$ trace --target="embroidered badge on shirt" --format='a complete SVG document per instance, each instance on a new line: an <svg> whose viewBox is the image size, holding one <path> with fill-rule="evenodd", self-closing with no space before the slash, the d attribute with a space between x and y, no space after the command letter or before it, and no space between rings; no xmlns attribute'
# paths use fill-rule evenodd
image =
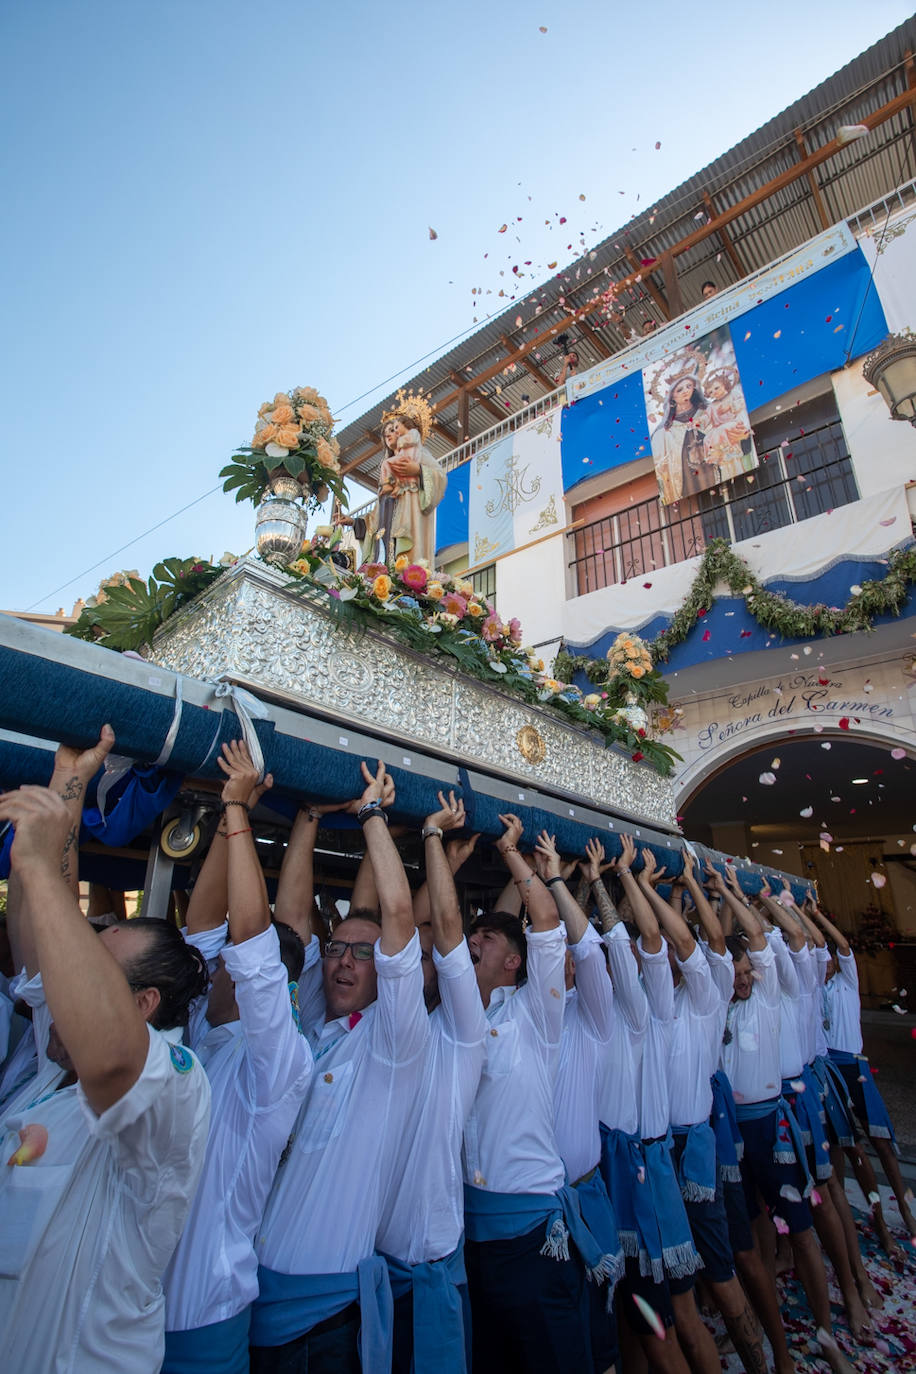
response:
<svg viewBox="0 0 916 1374"><path fill-rule="evenodd" d="M173 1067L177 1072L182 1074L187 1073L192 1069L194 1061L192 1056L186 1048L180 1045L170 1043L169 1050Z"/></svg>

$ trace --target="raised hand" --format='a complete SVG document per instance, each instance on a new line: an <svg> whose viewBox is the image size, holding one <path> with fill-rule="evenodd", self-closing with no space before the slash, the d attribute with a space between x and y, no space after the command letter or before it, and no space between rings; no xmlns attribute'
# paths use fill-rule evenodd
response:
<svg viewBox="0 0 916 1374"><path fill-rule="evenodd" d="M498 818L505 828L503 835L496 842L496 848L503 855L518 847L518 841L522 838L523 828L523 822L513 813L500 814Z"/></svg>
<svg viewBox="0 0 916 1374"><path fill-rule="evenodd" d="M361 795L348 805L346 809L355 815L364 806L372 802L380 802L382 807L389 808L395 800L395 790L393 781L386 771L384 761L380 759L374 776L363 760L360 765L364 780L367 785Z"/></svg>
<svg viewBox="0 0 916 1374"><path fill-rule="evenodd" d="M725 895L725 884L721 874L708 860L705 866L705 884L711 892L721 895Z"/></svg>
<svg viewBox="0 0 916 1374"><path fill-rule="evenodd" d="M90 748L82 751L70 746L59 745L55 755L53 774L57 784L63 781L72 793L69 797L63 792L64 800L75 800L80 797L86 785L104 763L115 742L115 735L110 725L104 724L101 729L98 742ZM55 786L55 791L60 791L59 786Z"/></svg>
<svg viewBox="0 0 916 1374"><path fill-rule="evenodd" d="M479 832L468 837L453 840L446 846L446 854L450 868L453 874L457 873L470 857L474 851L480 836Z"/></svg>
<svg viewBox="0 0 916 1374"><path fill-rule="evenodd" d="M605 850L600 840L596 837L591 837L586 844L586 859L579 862L579 869L585 879L591 884L599 881L605 864Z"/></svg>
<svg viewBox="0 0 916 1374"><path fill-rule="evenodd" d="M247 805L249 796L258 785L258 771L252 763L248 749L243 740L233 740L222 745L222 756L217 758L217 763L226 777L222 792L223 802L235 801ZM266 777L263 782L269 783Z"/></svg>
<svg viewBox="0 0 916 1374"><path fill-rule="evenodd" d="M666 873L666 869L658 867L654 853L648 848L642 848L641 853L643 867L638 880L647 882L654 887L662 880Z"/></svg>
<svg viewBox="0 0 916 1374"><path fill-rule="evenodd" d="M561 860L555 844L555 836L548 833L545 828L538 836L535 847L535 855L538 862L539 873L543 861L544 872L540 875L545 880L561 876Z"/></svg>
<svg viewBox="0 0 916 1374"><path fill-rule="evenodd" d="M625 833L621 835L621 844L622 848L621 855L614 861L612 866L618 870L630 870L636 858L636 849L634 839L628 834Z"/></svg>
<svg viewBox="0 0 916 1374"><path fill-rule="evenodd" d="M447 801L442 790L437 795L440 806L439 810L428 815L424 823L424 827L437 827L445 831L453 830L462 828L465 823L465 812L463 800L455 798L454 791L449 791Z"/></svg>
<svg viewBox="0 0 916 1374"><path fill-rule="evenodd" d="M15 826L15 832L10 855L13 871L21 872L31 868L37 870L44 868L56 874L60 871L62 851L71 825L71 818L65 802L59 794L46 788L28 785L0 796L0 821L9 821Z"/></svg>

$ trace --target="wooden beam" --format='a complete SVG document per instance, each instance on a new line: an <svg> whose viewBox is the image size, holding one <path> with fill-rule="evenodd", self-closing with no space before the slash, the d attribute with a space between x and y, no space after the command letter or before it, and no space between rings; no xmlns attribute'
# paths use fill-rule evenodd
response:
<svg viewBox="0 0 916 1374"><path fill-rule="evenodd" d="M669 318L675 318L684 312L684 306L674 260L671 254L667 252L663 252L660 259L665 285L665 292L670 312Z"/></svg>
<svg viewBox="0 0 916 1374"><path fill-rule="evenodd" d="M482 406L491 416L501 421L505 419L511 412L499 408L497 404L470 383L463 383L462 379L458 373L452 371L449 375L451 380L469 397L471 401Z"/></svg>
<svg viewBox="0 0 916 1374"><path fill-rule="evenodd" d="M547 392L555 390L557 385L556 381L551 381L547 376L528 356L520 360L523 367ZM515 351L510 339L505 335L501 335L500 339L504 347L511 356Z"/></svg>
<svg viewBox="0 0 916 1374"><path fill-rule="evenodd" d="M748 272L739 255L727 228L723 227L719 232L719 238L726 253L739 278L747 276ZM709 195L704 190L702 197L707 214L710 220L716 217L717 211Z"/></svg>
<svg viewBox="0 0 916 1374"><path fill-rule="evenodd" d="M912 51L907 49L905 53L904 62L908 91L916 90L916 68ZM916 154L916 112L911 104L909 111L909 123L914 150Z"/></svg>
<svg viewBox="0 0 916 1374"><path fill-rule="evenodd" d="M740 217L835 155L841 147L836 138L793 165L726 210L715 213L713 217L673 245L669 252L676 257L723 230ZM597 295L593 301L588 302L518 347L510 358L502 358L439 399L434 406L434 410L443 410L455 402L462 389L470 391L498 374L511 361L520 362L532 352L555 340L557 334L581 324L582 316L590 313L600 305ZM872 131L902 111L916 108L916 84L896 96L860 121ZM615 283L619 292L644 280L645 272L641 267ZM344 475L379 452L382 444L376 443L373 449L341 468ZM738 269L742 276L748 276L744 267Z"/></svg>
<svg viewBox="0 0 916 1374"><path fill-rule="evenodd" d="M628 260L635 270L632 280L635 281L639 277L666 320L670 320L672 316L666 299L653 280L651 274L653 270L657 270L659 263L657 258L654 267L644 267L628 244L624 249Z"/></svg>
<svg viewBox="0 0 916 1374"><path fill-rule="evenodd" d="M594 351L597 352L600 358L605 359L613 356L612 351L605 344L598 334L590 326L584 319L577 319L577 326L583 337L587 340Z"/></svg>
<svg viewBox="0 0 916 1374"><path fill-rule="evenodd" d="M466 442L470 437L469 400L468 393L462 389L458 395L458 420L459 442Z"/></svg>
<svg viewBox="0 0 916 1374"><path fill-rule="evenodd" d="M817 210L822 231L830 228L830 223L818 183L813 170L809 170L806 176L811 194ZM803 160L807 158L808 151L803 133L800 128L795 128L794 135L797 147Z"/></svg>
<svg viewBox="0 0 916 1374"><path fill-rule="evenodd" d="M458 446L459 440L453 431L440 422L435 420L431 420L431 427L438 435L444 439L454 447Z"/></svg>

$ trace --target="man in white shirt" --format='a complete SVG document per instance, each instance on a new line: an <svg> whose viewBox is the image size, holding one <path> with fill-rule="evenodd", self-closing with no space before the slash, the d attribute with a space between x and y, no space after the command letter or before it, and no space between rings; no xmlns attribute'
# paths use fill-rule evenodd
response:
<svg viewBox="0 0 916 1374"><path fill-rule="evenodd" d="M179 1042L190 1001L206 987L206 972L198 954L187 949L175 927L155 920L116 924L98 935L86 921L65 880L75 874L80 805L85 786L112 746L114 736L107 726L95 750L57 753L67 779L51 778L56 791L29 786L0 797L0 818L16 825L12 859L21 959L30 975L39 971L53 1023L51 1050L62 1059L66 1076L36 1095L26 1085L7 1106L0 1128L3 1168L0 1181L0 1341L6 1366L25 1374L157 1374L163 1356L164 1304L159 1278L178 1239L203 1160L209 1112L209 1087L199 1063Z"/></svg>
<svg viewBox="0 0 916 1374"><path fill-rule="evenodd" d="M798 1162L798 1153L804 1149L791 1111L781 1094L779 1050L780 991L774 953L766 941L759 918L738 898L731 906L747 938L746 953L738 941L731 946L735 969L735 996L729 1008L721 1056L722 1065L732 1084L738 1117L745 1148L741 1165L749 1214L756 1217L758 1189L768 1207L787 1225L796 1267L816 1323L818 1342L825 1358L838 1374L851 1374L852 1367L831 1334L832 1322L823 1261L812 1228L811 1212L803 1194L809 1189L803 1165Z"/></svg>
<svg viewBox="0 0 916 1374"><path fill-rule="evenodd" d="M497 910L477 920L468 941L488 1022L487 1061L464 1135L466 1264L473 1315L473 1365L475 1374L579 1374L591 1367L584 1266L601 1263L597 1245L585 1229L573 1188L567 1188L554 1132L554 1088L563 1023L565 943L554 904L544 884L531 871L517 848L524 827L512 814L499 817L506 828L496 845L521 893L531 923L526 933L517 917Z"/></svg>
<svg viewBox="0 0 916 1374"><path fill-rule="evenodd" d="M306 1029L316 1066L270 1195L257 1241L260 1293L251 1317L252 1374L339 1373L384 1367L391 1357L391 1301L387 1267L374 1249L383 1200L390 1186L407 1119L422 1078L429 1027L423 992L420 945L414 922L408 881L388 828L383 805L392 803L395 792L381 760L375 778L362 764L366 785L357 814L372 863L381 909L381 928L362 916L341 921L324 947L323 981L326 1007L324 1019Z"/></svg>
<svg viewBox="0 0 916 1374"><path fill-rule="evenodd" d="M470 1331L466 1330L467 1284L463 1260L464 1207L461 1174L461 1135L476 1094L485 1058L486 1019L463 926L451 865L451 851L462 860L472 842L444 850L442 834L465 826L464 806L451 792L447 799L439 792L440 809L426 818L422 831L426 881L415 900L414 911L422 948L426 1003L430 1010L430 1032L422 1078L404 1134L404 1147L385 1202L376 1243L388 1262L395 1301L393 1374L465 1374Z"/></svg>
<svg viewBox="0 0 916 1374"><path fill-rule="evenodd" d="M204 1065L212 1090L211 1123L204 1168L184 1232L164 1278L166 1297L166 1355L162 1374L184 1374L203 1363L212 1374L247 1374L250 1307L258 1292L254 1239L283 1148L306 1091L313 1065L310 1048L299 1032L289 997L303 964L303 942L287 926L280 931L271 923L265 882L248 817L248 797L259 781L244 742L224 744L221 765L228 778L222 790L223 814L197 885L204 890L212 884L215 868L226 896L212 913L202 912L193 895L188 913L188 938L193 942L216 915L219 967L213 976L206 1020L193 1047ZM228 904L228 925L221 919Z"/></svg>

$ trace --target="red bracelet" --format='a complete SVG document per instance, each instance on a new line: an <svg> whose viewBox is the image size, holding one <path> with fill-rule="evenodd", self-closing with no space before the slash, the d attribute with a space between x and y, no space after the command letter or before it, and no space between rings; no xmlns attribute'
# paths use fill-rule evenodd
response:
<svg viewBox="0 0 916 1374"><path fill-rule="evenodd" d="M226 839L240 834L252 833L252 827L247 827L249 828L240 829L236 831L226 833Z"/></svg>

